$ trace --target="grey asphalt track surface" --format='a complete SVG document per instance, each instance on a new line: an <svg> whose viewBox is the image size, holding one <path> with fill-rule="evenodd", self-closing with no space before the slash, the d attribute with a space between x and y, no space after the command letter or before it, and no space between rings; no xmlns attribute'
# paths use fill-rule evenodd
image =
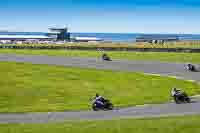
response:
<svg viewBox="0 0 200 133"><path fill-rule="evenodd" d="M106 120L124 118L135 118L158 117L186 115L191 115L200 114L200 103L196 98L194 103L177 105L173 103L169 103L157 105L146 105L138 106L127 108L118 109L110 111L102 111L96 112L90 111L68 112L60 112L38 113L8 113L0 114L0 123L39 123L54 122L58 122L76 120ZM180 63L167 63L152 61L141 61L119 60L115 60L110 62L104 61L100 59L90 58L66 57L45 56L17 55L0 54L0 61L23 62L35 64L41 64L56 65L70 67L87 68L91 68L103 70L128 71L135 72L141 72L151 74L158 74L164 76L175 76L178 78L188 80L196 81L200 81L200 72L190 72L183 69L184 64Z"/></svg>

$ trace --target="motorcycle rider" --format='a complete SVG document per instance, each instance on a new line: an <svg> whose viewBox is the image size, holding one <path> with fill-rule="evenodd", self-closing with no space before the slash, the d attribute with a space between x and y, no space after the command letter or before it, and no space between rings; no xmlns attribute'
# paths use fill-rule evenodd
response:
<svg viewBox="0 0 200 133"><path fill-rule="evenodd" d="M104 104L104 102L105 98L101 96L100 96L97 92L93 102L95 103L103 106Z"/></svg>
<svg viewBox="0 0 200 133"><path fill-rule="evenodd" d="M186 65L187 70L194 70L194 65L193 65L189 63Z"/></svg>
<svg viewBox="0 0 200 133"><path fill-rule="evenodd" d="M175 99L175 101L180 98L182 97L186 98L184 99L188 101L186 102L190 102L190 100L188 96L185 92L181 90L176 88L172 88L171 93L172 97L176 98Z"/></svg>
<svg viewBox="0 0 200 133"><path fill-rule="evenodd" d="M96 95L94 99L93 98L92 108L94 111L103 110L112 110L113 108L113 104L107 99L106 99L98 94L97 92Z"/></svg>
<svg viewBox="0 0 200 133"><path fill-rule="evenodd" d="M172 88L171 91L171 93L172 97L179 96L181 94L181 90L176 88Z"/></svg>
<svg viewBox="0 0 200 133"><path fill-rule="evenodd" d="M105 60L110 60L110 58L105 52L102 56L102 59Z"/></svg>

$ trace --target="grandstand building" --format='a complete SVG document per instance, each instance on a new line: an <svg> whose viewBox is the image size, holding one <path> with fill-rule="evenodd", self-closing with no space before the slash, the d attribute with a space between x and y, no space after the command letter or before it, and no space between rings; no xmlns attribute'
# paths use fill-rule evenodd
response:
<svg viewBox="0 0 200 133"><path fill-rule="evenodd" d="M70 41L70 34L67 29L68 28L51 28L49 29L53 32L46 33L42 33L26 32L0 32L0 40L18 41L20 41L34 40L43 41Z"/></svg>
<svg viewBox="0 0 200 133"><path fill-rule="evenodd" d="M56 37L56 40L61 41L70 41L70 33L69 33L67 28L50 28L50 31L52 32L48 33L49 38L50 37Z"/></svg>

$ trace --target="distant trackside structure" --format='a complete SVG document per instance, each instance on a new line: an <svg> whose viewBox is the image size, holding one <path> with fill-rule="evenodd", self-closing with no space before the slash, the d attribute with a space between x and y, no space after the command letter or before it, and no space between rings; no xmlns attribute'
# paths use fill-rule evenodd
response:
<svg viewBox="0 0 200 133"><path fill-rule="evenodd" d="M142 42L157 43L162 43L172 41L179 41L179 37L176 35L172 35L158 34L152 34L150 35L140 35L136 37L136 42Z"/></svg>

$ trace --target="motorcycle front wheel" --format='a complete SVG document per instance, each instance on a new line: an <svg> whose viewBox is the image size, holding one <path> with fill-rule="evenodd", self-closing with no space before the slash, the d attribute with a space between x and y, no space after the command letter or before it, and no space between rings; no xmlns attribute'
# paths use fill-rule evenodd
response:
<svg viewBox="0 0 200 133"><path fill-rule="evenodd" d="M94 105L92 105L92 110L94 111L98 111L98 108Z"/></svg>
<svg viewBox="0 0 200 133"><path fill-rule="evenodd" d="M180 98L174 97L174 100L176 104L181 104L182 102L178 99Z"/></svg>

